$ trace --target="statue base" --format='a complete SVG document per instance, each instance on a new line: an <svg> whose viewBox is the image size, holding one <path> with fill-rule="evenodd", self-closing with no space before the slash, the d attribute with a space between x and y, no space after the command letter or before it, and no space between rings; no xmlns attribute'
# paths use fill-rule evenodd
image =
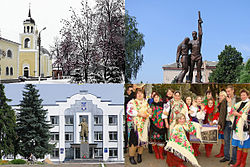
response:
<svg viewBox="0 0 250 167"><path fill-rule="evenodd" d="M89 157L89 144L86 142L82 142L80 145L80 151L81 159L88 159Z"/></svg>

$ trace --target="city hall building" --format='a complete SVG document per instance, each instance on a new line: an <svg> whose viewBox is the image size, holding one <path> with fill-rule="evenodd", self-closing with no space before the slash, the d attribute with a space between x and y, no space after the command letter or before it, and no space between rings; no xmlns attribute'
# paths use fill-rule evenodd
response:
<svg viewBox="0 0 250 167"><path fill-rule="evenodd" d="M112 103L112 100L103 99L100 97L90 93L86 90L82 90L77 93L69 97L64 100L56 101L55 104L43 104L43 108L48 110L47 115L47 120L51 123L53 128L50 129L51 134L51 138L50 142L57 144L52 154L44 156L54 162L72 162L81 160L82 161L91 162L95 161L116 162L124 162L123 145L123 118L124 108L123 104ZM88 125L88 129L89 131L87 140L89 144L89 158L80 157L80 149L81 139L80 134L81 128L80 124L84 117ZM11 105L15 109L19 108L19 106Z"/></svg>

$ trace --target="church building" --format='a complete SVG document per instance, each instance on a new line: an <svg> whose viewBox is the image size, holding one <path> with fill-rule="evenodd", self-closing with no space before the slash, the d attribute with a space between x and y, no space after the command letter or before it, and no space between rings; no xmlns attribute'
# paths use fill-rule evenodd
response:
<svg viewBox="0 0 250 167"><path fill-rule="evenodd" d="M39 32L36 26L35 21L31 16L31 11L29 8L28 19L24 20L23 25L23 33L20 33L20 44L21 44L19 52L19 74L20 76L31 77L38 77L39 75L39 36L41 31ZM41 47L40 56L40 71L41 77L48 77L52 76L52 58L51 58L49 53L45 48Z"/></svg>

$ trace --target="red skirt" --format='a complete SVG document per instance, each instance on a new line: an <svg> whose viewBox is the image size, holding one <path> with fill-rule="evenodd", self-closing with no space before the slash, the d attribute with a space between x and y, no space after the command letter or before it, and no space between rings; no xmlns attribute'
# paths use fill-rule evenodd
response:
<svg viewBox="0 0 250 167"><path fill-rule="evenodd" d="M183 164L184 161L178 157L176 156L172 153L168 151L167 154L167 158L166 162L168 165L169 166L178 166L182 164Z"/></svg>

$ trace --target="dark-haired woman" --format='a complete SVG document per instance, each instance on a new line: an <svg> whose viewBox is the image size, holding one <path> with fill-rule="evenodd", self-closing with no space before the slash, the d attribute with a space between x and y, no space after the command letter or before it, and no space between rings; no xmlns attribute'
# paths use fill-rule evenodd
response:
<svg viewBox="0 0 250 167"><path fill-rule="evenodd" d="M153 96L153 101L150 106L152 110L152 117L150 121L150 143L152 144L155 155L158 160L159 158L163 160L164 158L163 153L165 141L165 134L166 130L164 126L164 120L162 119L163 109L163 104L160 100L160 95L157 93L156 92Z"/></svg>
<svg viewBox="0 0 250 167"><path fill-rule="evenodd" d="M135 164L143 162L142 161L143 146L147 145L148 141L148 135L149 117L151 114L151 109L150 109L147 101L144 97L144 91L140 89L137 89L135 95L136 98L131 100L127 105L127 115L128 113L127 120L128 128L129 148L129 154L130 158L129 159L131 164ZM138 150L137 163L134 158L136 152L136 148Z"/></svg>

